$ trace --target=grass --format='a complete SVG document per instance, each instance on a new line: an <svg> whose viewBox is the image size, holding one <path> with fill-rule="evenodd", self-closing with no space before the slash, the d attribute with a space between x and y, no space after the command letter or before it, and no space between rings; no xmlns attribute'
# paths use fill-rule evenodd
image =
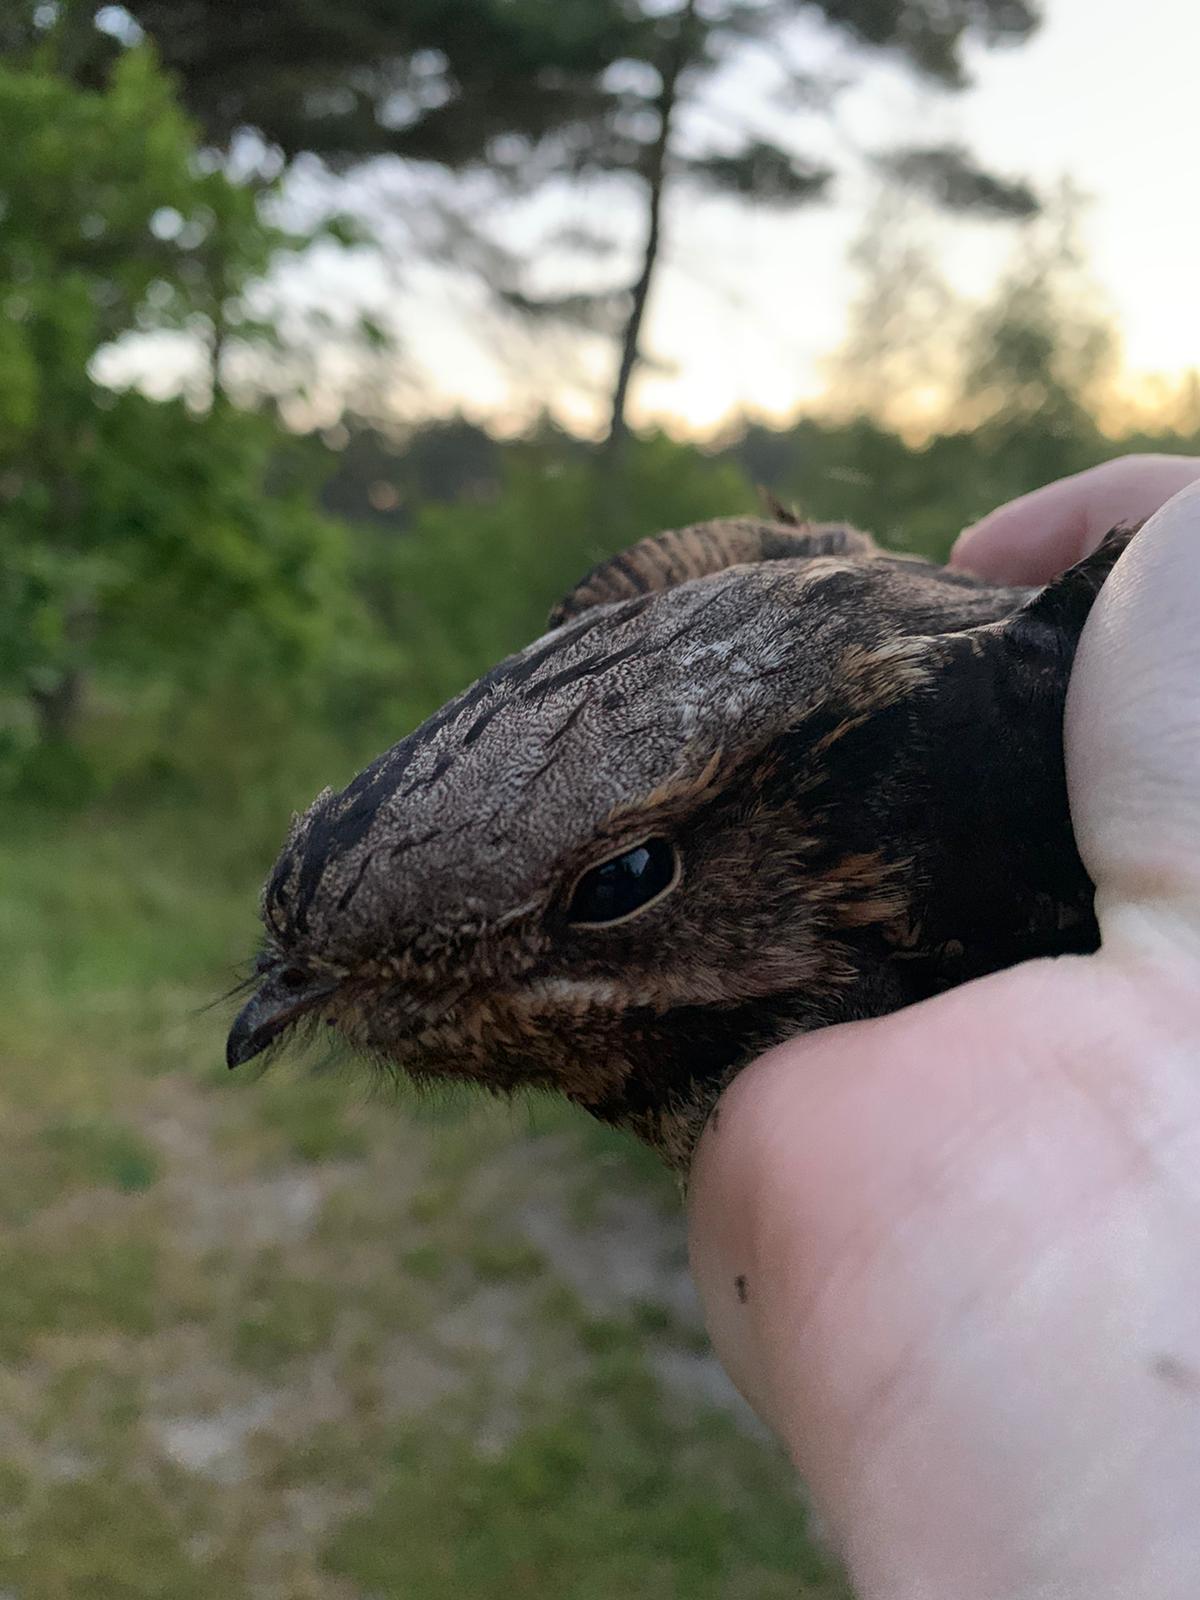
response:
<svg viewBox="0 0 1200 1600"><path fill-rule="evenodd" d="M713 1429L705 1442L721 1466L711 1473L687 1426L668 1423L652 1388L631 1374L621 1385L624 1404L606 1406L591 1397L561 1409L556 1416L528 1423L494 1454L481 1455L467 1440L425 1428L404 1433L392 1446L385 1483L367 1511L348 1520L323 1549L327 1569L353 1582L359 1591L434 1600L504 1600L513 1594L544 1594L586 1600L674 1596L681 1600L721 1600L736 1595L762 1600L793 1598L814 1567L799 1505L777 1481L770 1481L731 1429Z"/></svg>
<svg viewBox="0 0 1200 1600"><path fill-rule="evenodd" d="M101 1118L74 1118L66 1116L52 1119L39 1129L38 1140L46 1165L54 1174L56 1188L62 1189L72 1182L97 1186L112 1186L124 1192L134 1192L150 1187L157 1179L160 1163L150 1143L127 1124Z"/></svg>
<svg viewBox="0 0 1200 1600"><path fill-rule="evenodd" d="M13 1360L32 1354L40 1337L53 1334L79 1336L98 1331L140 1336L153 1332L159 1305L156 1240L82 1224L62 1240L21 1239L0 1246L0 1280L5 1288L0 1327L0 1359Z"/></svg>
<svg viewBox="0 0 1200 1600"><path fill-rule="evenodd" d="M520 1592L583 1600L661 1596L689 1600L829 1600L845 1590L810 1538L787 1463L736 1420L662 1377L671 1351L706 1360L697 1319L679 1308L681 1226L672 1181L618 1137L551 1103L512 1106L381 1094L353 1070L281 1065L262 1076L226 1074L219 1057L226 1010L209 1008L254 949L257 880L285 819L259 796L244 830L196 800L141 811L11 817L0 840L0 967L6 974L5 1034L0 1057L0 1593L36 1600L226 1597L230 1600L488 1600ZM660 1276L663 1294L631 1293L611 1257L623 1249Z"/></svg>
<svg viewBox="0 0 1200 1600"><path fill-rule="evenodd" d="M0 1552L0 1581L28 1600L72 1600L84 1594L132 1600L158 1600L166 1594L174 1600L208 1600L213 1593L213 1572L203 1557L189 1551L186 1527L172 1510L166 1497L128 1477L103 1475L47 1485L30 1498L28 1513L18 1523L6 1552ZM233 1600L240 1590L222 1586L221 1593Z"/></svg>
<svg viewBox="0 0 1200 1600"><path fill-rule="evenodd" d="M238 1292L239 1315L232 1334L231 1357L238 1366L261 1376L270 1376L297 1358L315 1355L329 1345L336 1326L339 1302L335 1287L320 1277L298 1277L287 1274L283 1251L276 1248L266 1251L256 1260L248 1281Z"/></svg>

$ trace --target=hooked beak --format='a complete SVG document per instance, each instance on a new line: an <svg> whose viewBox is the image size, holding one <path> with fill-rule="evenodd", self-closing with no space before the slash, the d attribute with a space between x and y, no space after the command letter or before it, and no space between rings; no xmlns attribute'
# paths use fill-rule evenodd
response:
<svg viewBox="0 0 1200 1600"><path fill-rule="evenodd" d="M269 975L238 1013L229 1032L226 1047L227 1066L232 1069L254 1058L267 1048L290 1024L316 1007L333 992L334 985L326 983L306 988L285 987L275 975Z"/></svg>

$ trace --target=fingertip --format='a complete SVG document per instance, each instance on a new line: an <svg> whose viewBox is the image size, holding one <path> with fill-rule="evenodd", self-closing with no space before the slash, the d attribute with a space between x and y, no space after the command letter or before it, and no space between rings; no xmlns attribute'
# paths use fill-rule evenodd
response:
<svg viewBox="0 0 1200 1600"><path fill-rule="evenodd" d="M804 1255L803 1240L814 1210L813 1191L834 1190L840 1177L837 1162L822 1161L812 1149L822 1142L824 1084L844 1079L849 1041L870 1023L855 1023L792 1039L774 1048L741 1071L723 1095L697 1146L688 1186L689 1257L712 1343L737 1387L763 1421L790 1445L788 1413L775 1386L781 1375L780 1327L791 1325L790 1304L795 1286L796 1254Z"/></svg>
<svg viewBox="0 0 1200 1600"><path fill-rule="evenodd" d="M986 535L986 519L983 521L969 525L960 532L955 540L950 552L947 563L951 567L962 570L976 571L976 550L980 543L981 530Z"/></svg>
<svg viewBox="0 0 1200 1600"><path fill-rule="evenodd" d="M994 583L1027 586L1046 584L1077 560L1086 547L1085 510L1072 480L1064 480L1011 501L963 531L951 552L951 564Z"/></svg>
<svg viewBox="0 0 1200 1600"><path fill-rule="evenodd" d="M697 1146L688 1185L689 1257L713 1346L737 1387L763 1421L793 1449L797 1444L792 1406L785 1393L791 1381L790 1332L820 1270L810 1265L845 1197L845 1182L853 1185L856 1162L845 1150L845 1122L859 1126L861 1118L842 1104L848 1099L861 1106L862 1078L853 1068L874 1024L855 1021L779 1044L740 1072L723 1095Z"/></svg>
<svg viewBox="0 0 1200 1600"><path fill-rule="evenodd" d="M1066 554L1072 535L1069 525L1073 519L1060 485L1050 485L1019 497L996 508L961 532L952 550L950 564L993 583L1025 585L1045 583L1074 558Z"/></svg>
<svg viewBox="0 0 1200 1600"><path fill-rule="evenodd" d="M1192 457L1134 456L1115 459L1034 490L994 510L958 535L948 564L995 583L1031 586L1046 584L1077 561L1089 554L1112 527L1145 519L1187 485L1200 477L1200 463Z"/></svg>
<svg viewBox="0 0 1200 1600"><path fill-rule="evenodd" d="M756 1180L763 1171L744 1119L738 1115L738 1083L718 1105L701 1138L692 1163L687 1195L689 1263L704 1309L706 1325L715 1351L740 1393L769 1426L776 1426L760 1332L760 1283L755 1250Z"/></svg>
<svg viewBox="0 0 1200 1600"><path fill-rule="evenodd" d="M982 579L998 583L1020 583L1028 581L1026 573L1029 564L1028 533L1021 518L1008 515L1014 507L1003 507L961 531L953 546L947 563L955 569L968 572Z"/></svg>

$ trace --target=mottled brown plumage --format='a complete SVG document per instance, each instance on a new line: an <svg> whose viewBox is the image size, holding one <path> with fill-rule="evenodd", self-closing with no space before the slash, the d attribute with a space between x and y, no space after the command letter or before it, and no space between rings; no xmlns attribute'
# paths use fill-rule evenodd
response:
<svg viewBox="0 0 1200 1600"><path fill-rule="evenodd" d="M551 1088L646 1140L682 1171L718 1092L753 1054L790 1035L846 1019L876 1015L1029 956L1095 948L1092 888L1075 850L1064 785L1061 726L1067 678L1087 610L1131 533L1114 532L1097 553L1042 591L998 588L912 558L890 555L855 530L730 518L648 539L591 572L554 611L551 633L496 667L337 794L325 791L295 823L264 893L260 986L232 1026L229 1064L253 1057L302 1017L324 1016L356 1047L423 1077L469 1078L501 1092L527 1085Z"/></svg>

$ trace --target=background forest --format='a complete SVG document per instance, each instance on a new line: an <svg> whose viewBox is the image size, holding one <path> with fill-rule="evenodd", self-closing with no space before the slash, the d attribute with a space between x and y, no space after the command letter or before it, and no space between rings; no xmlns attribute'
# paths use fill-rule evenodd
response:
<svg viewBox="0 0 1200 1600"><path fill-rule="evenodd" d="M601 555L660 528L755 507L764 488L817 518L847 518L900 548L941 558L960 527L1014 494L1126 450L1200 451L1200 385L1184 382L1135 411L1117 397L1118 331L1104 315L1079 244L1080 197L985 169L962 144L912 143L864 153L793 136L793 115L832 126L847 80L791 49L801 14L852 63L883 57L922 93L969 96L968 53L1024 46L1041 19L1026 0L346 0L228 8L214 0L6 3L0 9L0 961L7 998L0 1108L0 1591L28 1600L74 1596L478 1600L505 1595L751 1600L843 1594L783 1461L733 1396L707 1349L687 1282L677 1202L670 1184L625 1144L559 1109L416 1102L324 1060L230 1081L220 1060L228 991L254 952L256 891L293 810L352 772L497 658L536 635L554 598ZM817 208L851 178L868 198L851 261L851 316L821 399L780 427L733 415L710 437L638 412L638 385L653 375L655 297L679 208L715 206L723 219ZM520 399L452 414L390 306L416 306L431 281L450 293L446 365L455 363L454 317L485 333ZM1003 267L986 302L956 298L924 241L931 220L982 230ZM720 86L763 52L780 74L773 116L751 117Z"/></svg>

